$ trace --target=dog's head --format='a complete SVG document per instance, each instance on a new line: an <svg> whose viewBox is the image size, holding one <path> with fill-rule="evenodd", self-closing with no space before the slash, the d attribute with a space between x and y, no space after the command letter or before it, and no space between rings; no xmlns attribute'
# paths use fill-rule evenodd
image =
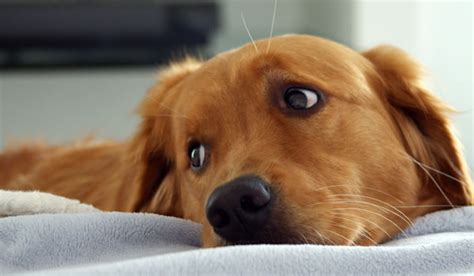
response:
<svg viewBox="0 0 474 276"><path fill-rule="evenodd" d="M273 38L268 53L266 40L257 41L258 52L251 44L222 54L206 62L188 60L172 65L160 74L160 81L149 91L139 109L144 121L131 143L131 150L140 166L140 173L134 184L140 188L136 209L187 218L204 224L203 245L210 246L226 244L278 243L373 244L387 239L400 232L417 216L453 205L470 205L473 200L469 177L443 105L423 85L421 68L400 50L385 45L363 53L359 53L333 42L312 36L294 35Z"/></svg>

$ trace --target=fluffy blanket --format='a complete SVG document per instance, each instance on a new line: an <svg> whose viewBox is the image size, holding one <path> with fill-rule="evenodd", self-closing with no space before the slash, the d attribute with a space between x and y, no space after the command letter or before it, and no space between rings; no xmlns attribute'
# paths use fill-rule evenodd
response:
<svg viewBox="0 0 474 276"><path fill-rule="evenodd" d="M404 236L382 245L369 247L346 246L298 245L269 245L235 246L207 249L199 248L201 225L185 220L151 214L134 214L97 212L86 206L86 213L72 214L40 214L0 218L0 274L17 272L37 274L77 274L86 275L107 273L111 275L122 274L206 274L210 273L225 274L326 274L435 273L474 273L474 207L467 207L430 214L416 220L413 226L409 228ZM72 209L62 208L66 212Z"/></svg>
<svg viewBox="0 0 474 276"><path fill-rule="evenodd" d="M0 190L0 217L32 214L53 213L76 213L97 212L97 209L89 205L81 203L77 200L74 200L46 193L35 191L21 192L23 191L12 191Z"/></svg>

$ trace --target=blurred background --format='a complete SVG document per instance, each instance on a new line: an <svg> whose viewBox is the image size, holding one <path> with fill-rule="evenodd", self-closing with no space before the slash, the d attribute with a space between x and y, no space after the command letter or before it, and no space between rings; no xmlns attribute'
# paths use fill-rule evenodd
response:
<svg viewBox="0 0 474 276"><path fill-rule="evenodd" d="M153 82L157 68L171 59L177 59L185 54L198 55L205 58L248 42L249 38L239 17L242 11L254 38L263 38L269 36L274 0L76 0L0 0L0 149L10 141L38 138L57 143L67 142L93 133L100 137L123 139L132 133L138 121L133 112L136 105ZM461 113L453 115L472 172L473 166L473 53L472 1L444 1L306 0L278 0L274 34L297 33L314 34L335 40L357 50L363 50L382 43L389 43L402 48L417 58L428 70L432 87L435 93Z"/></svg>

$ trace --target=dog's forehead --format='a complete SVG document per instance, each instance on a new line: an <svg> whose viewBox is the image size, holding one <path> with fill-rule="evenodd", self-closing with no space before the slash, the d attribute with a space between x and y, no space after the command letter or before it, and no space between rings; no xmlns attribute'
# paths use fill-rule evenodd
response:
<svg viewBox="0 0 474 276"><path fill-rule="evenodd" d="M330 94L357 102L373 96L370 90L366 72L371 70L371 64L360 54L344 46L334 42L313 36L297 35L276 37L271 40L259 40L254 45L250 43L238 48L220 54L204 63L184 84L189 92L202 97L217 98L223 95L244 95L248 93L254 94L262 89L262 83L266 81L289 81L293 83L306 84L320 89ZM201 90L205 90L204 94Z"/></svg>
<svg viewBox="0 0 474 276"><path fill-rule="evenodd" d="M333 41L314 36L304 35L285 35L267 39L258 40L254 43L247 43L240 47L229 50L216 55L215 59L246 60L255 56L260 56L264 57L270 54L290 55L293 59L305 59L311 56L311 60L305 60L309 62L312 60L322 62L326 60L336 64L343 63L347 63L348 61L359 62L362 60L359 54L351 49Z"/></svg>

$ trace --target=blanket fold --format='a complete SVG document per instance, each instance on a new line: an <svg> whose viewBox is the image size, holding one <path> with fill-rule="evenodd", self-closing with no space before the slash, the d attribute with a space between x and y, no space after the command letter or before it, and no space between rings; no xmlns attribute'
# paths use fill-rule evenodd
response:
<svg viewBox="0 0 474 276"><path fill-rule="evenodd" d="M400 236L385 244L370 247L306 245L263 245L235 246L206 249L199 248L201 225L189 221L152 214L109 213L105 212L74 214L47 214L11 217L0 219L0 273L25 272L44 274L79 274L102 273L127 275L132 274L205 274L209 273L244 274L343 274L366 273L374 274L385 273L463 273L474 272L474 206L438 212L419 218L406 232L407 236Z"/></svg>

